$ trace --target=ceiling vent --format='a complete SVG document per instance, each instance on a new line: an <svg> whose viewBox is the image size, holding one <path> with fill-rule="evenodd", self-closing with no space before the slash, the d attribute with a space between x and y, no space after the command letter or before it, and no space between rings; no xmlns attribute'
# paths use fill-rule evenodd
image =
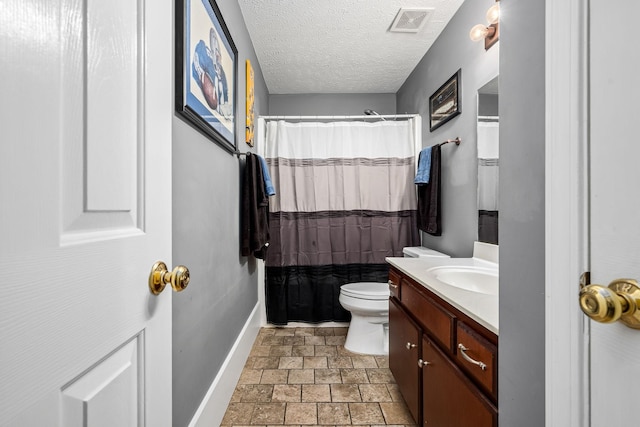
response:
<svg viewBox="0 0 640 427"><path fill-rule="evenodd" d="M389 30L391 32L418 33L425 25L434 9L432 8L401 8Z"/></svg>

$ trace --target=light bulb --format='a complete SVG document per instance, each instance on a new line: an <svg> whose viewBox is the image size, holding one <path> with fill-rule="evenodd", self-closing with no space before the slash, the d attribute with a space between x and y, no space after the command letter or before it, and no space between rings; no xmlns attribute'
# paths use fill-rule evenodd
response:
<svg viewBox="0 0 640 427"><path fill-rule="evenodd" d="M487 12L486 17L487 21L491 24L497 24L500 18L500 7L499 3L496 3L496 4L489 8Z"/></svg>
<svg viewBox="0 0 640 427"><path fill-rule="evenodd" d="M472 41L479 41L483 39L487 36L489 32L489 28L482 24L478 24L473 27L470 32L469 35Z"/></svg>

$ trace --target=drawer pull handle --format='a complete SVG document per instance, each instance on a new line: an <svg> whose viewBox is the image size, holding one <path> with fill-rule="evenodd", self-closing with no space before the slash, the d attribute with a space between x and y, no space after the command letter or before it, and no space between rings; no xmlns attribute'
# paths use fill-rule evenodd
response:
<svg viewBox="0 0 640 427"><path fill-rule="evenodd" d="M477 361L467 355L466 352L468 349L461 343L458 344L458 349L459 349L462 356L465 360L473 364L478 366L482 371L486 370L487 365L481 361Z"/></svg>
<svg viewBox="0 0 640 427"><path fill-rule="evenodd" d="M414 344L413 344L409 342L407 342L406 345L406 349L409 350L416 347L418 345Z"/></svg>
<svg viewBox="0 0 640 427"><path fill-rule="evenodd" d="M398 288L398 285L396 285L390 280L389 279L388 284L391 288L396 289Z"/></svg>
<svg viewBox="0 0 640 427"><path fill-rule="evenodd" d="M418 366L421 368L425 366L430 364L430 362L422 360L423 359L419 359L417 362Z"/></svg>

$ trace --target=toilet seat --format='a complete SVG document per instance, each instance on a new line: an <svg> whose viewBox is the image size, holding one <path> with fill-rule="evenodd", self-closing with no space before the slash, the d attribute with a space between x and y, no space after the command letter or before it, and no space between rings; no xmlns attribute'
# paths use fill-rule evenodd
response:
<svg viewBox="0 0 640 427"><path fill-rule="evenodd" d="M360 282L358 283L354 283L346 284L341 286L341 293L346 296L359 299L374 300L387 300L390 296L390 292L387 283L373 282Z"/></svg>

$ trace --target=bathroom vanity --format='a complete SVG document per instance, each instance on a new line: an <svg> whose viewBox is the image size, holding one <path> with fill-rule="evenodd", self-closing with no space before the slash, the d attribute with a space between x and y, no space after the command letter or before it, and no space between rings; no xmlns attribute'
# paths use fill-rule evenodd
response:
<svg viewBox="0 0 640 427"><path fill-rule="evenodd" d="M389 303L389 365L401 392L418 425L443 427L469 425L479 427L496 427L498 423L497 379L498 359L498 312L497 265L479 259L441 259L436 261L411 258L387 258L390 265L389 284L391 295Z"/></svg>

